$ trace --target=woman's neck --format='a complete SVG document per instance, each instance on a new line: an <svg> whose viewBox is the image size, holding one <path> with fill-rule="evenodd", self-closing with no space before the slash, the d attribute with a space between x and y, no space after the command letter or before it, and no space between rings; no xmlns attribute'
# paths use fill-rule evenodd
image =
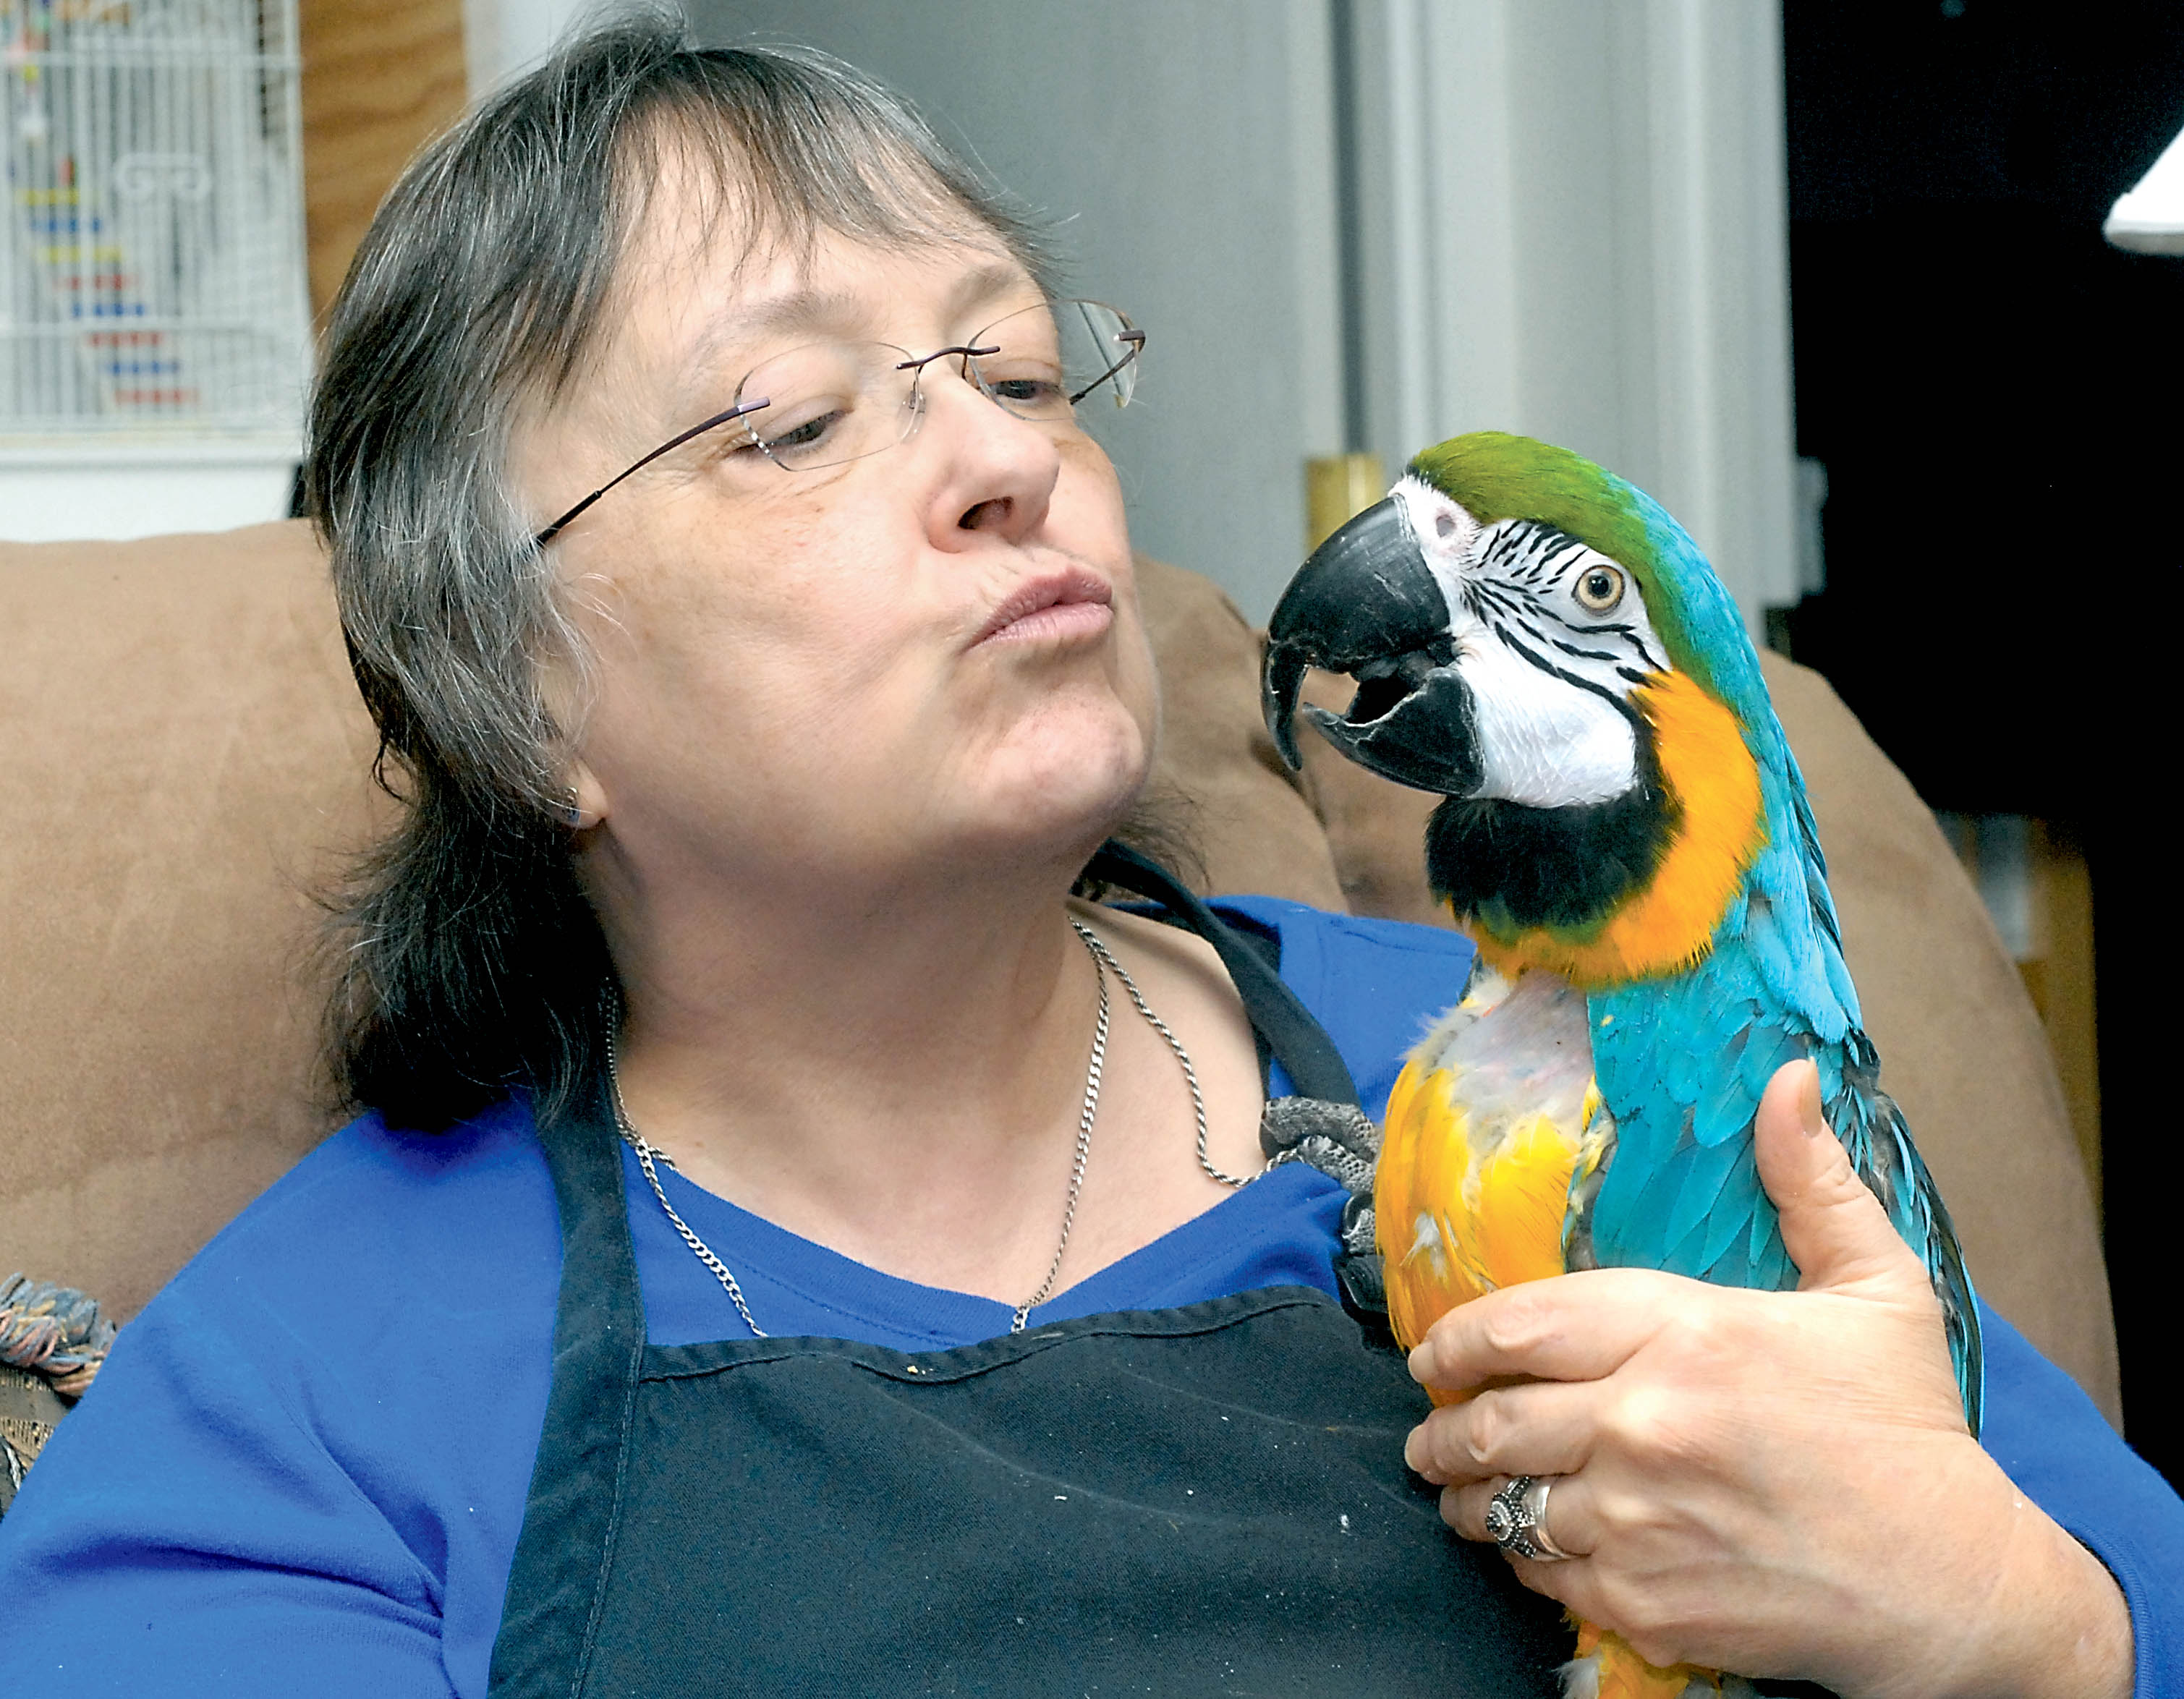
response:
<svg viewBox="0 0 2184 1699"><path fill-rule="evenodd" d="M705 898L692 881L637 887L610 860L588 867L625 988L626 1022L619 1049L620 1084L631 1122L694 1181L783 1225L884 1267L927 1266L933 1245L960 1246L965 1269L994 1268L991 1281L957 1278L971 1289L1006 1283L1051 1255L1052 1222L1024 1200L1061 1192L1084 1090L1097 996L1091 961L1070 931L1063 899L1075 869L1064 865L942 868L880 890L792 872L769 888L742 872L731 894Z"/></svg>

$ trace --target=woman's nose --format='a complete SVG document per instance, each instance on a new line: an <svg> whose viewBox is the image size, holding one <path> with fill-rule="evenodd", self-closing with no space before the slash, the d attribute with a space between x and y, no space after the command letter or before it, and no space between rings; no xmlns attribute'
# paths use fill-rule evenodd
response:
<svg viewBox="0 0 2184 1699"><path fill-rule="evenodd" d="M941 483L934 492L929 525L936 546L961 548L974 536L996 535L1016 542L1043 521L1060 474L1061 450L1055 431L1007 411L952 359L927 367L918 388L919 436L925 439L923 453L941 458Z"/></svg>

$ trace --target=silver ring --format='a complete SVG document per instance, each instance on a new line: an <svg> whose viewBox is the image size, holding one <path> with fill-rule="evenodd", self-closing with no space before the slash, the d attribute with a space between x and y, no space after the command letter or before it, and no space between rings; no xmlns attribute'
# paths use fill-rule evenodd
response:
<svg viewBox="0 0 2184 1699"><path fill-rule="evenodd" d="M1537 1562L1565 1561L1575 1556L1557 1546L1546 1529L1546 1502L1556 1477L1535 1478L1521 1475L1512 1478L1490 1500L1485 1518L1487 1534L1501 1549Z"/></svg>

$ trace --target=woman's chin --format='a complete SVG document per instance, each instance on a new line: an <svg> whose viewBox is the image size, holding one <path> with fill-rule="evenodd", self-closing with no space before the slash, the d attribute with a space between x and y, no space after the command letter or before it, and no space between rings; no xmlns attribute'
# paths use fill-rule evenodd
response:
<svg viewBox="0 0 2184 1699"><path fill-rule="evenodd" d="M1150 767L1150 749L1134 737L1126 747L1070 751L1064 759L1026 761L1012 770L989 771L977 808L960 823L981 856L1039 861L1082 859L1127 817L1144 788Z"/></svg>

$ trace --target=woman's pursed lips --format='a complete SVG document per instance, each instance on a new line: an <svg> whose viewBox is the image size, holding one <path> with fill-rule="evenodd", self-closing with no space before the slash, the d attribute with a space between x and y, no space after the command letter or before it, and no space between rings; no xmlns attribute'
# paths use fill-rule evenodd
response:
<svg viewBox="0 0 2184 1699"><path fill-rule="evenodd" d="M1098 576L1081 569L1043 574L1027 580L995 607L973 640L973 646L992 640L1067 639L1090 638L1104 633L1112 623L1112 588Z"/></svg>

